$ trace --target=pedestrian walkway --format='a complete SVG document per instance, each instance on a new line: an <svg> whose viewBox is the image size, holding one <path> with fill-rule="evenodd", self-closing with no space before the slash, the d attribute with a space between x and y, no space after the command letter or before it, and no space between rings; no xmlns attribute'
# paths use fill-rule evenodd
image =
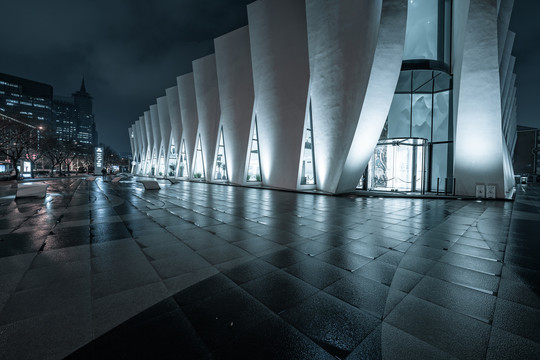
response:
<svg viewBox="0 0 540 360"><path fill-rule="evenodd" d="M540 187L528 185L518 188L516 202L433 199L339 197L196 183L160 181L161 190L147 191L136 181L107 182L102 180L62 179L50 181L46 199L14 199L14 187L0 185L0 359L100 359L104 358L199 359L378 359L462 358L467 359L517 359L538 358L540 353Z"/></svg>

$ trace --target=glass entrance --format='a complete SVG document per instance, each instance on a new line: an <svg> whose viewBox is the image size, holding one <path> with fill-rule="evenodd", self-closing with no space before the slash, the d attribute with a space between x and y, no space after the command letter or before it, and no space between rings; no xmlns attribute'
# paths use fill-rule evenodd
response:
<svg viewBox="0 0 540 360"><path fill-rule="evenodd" d="M388 139L380 140L369 163L368 178L368 190L390 191L419 192L423 192L424 158L426 140L418 138L399 138L397 139Z"/></svg>

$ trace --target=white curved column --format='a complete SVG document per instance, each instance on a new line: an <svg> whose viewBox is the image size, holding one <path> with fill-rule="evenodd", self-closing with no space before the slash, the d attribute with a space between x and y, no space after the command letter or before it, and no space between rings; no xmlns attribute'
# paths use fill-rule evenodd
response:
<svg viewBox="0 0 540 360"><path fill-rule="evenodd" d="M168 175L168 158L170 150L171 126L169 115L169 112L167 98L165 95L156 99L157 103L157 109L159 122L160 134L160 147L163 149L164 161L163 177ZM159 150L159 155L161 155L161 150ZM158 162L161 161L158 157Z"/></svg>
<svg viewBox="0 0 540 360"><path fill-rule="evenodd" d="M307 99L308 95L309 69L305 10L304 0L260 0L248 5L248 15L255 97L255 112L257 122L262 181L264 185L281 188L296 189L301 151Z"/></svg>
<svg viewBox="0 0 540 360"><path fill-rule="evenodd" d="M227 170L230 183L245 184L246 176L245 170L250 136L250 132L254 103L254 95L249 30L246 26L222 36L214 40L220 104L221 113L220 124L223 129Z"/></svg>
<svg viewBox="0 0 540 360"><path fill-rule="evenodd" d="M145 128L146 136L146 151L145 155L146 161L144 172L144 176L145 175L151 174L151 171L153 159L152 154L153 156L153 133L150 111L148 110L143 113L144 117Z"/></svg>
<svg viewBox="0 0 540 360"><path fill-rule="evenodd" d="M161 140L160 136L159 119L157 110L157 106L157 104L150 105L150 116L152 127L152 137L153 141L152 154L152 166L154 169L154 176L158 176L159 174L158 166L159 162L159 156Z"/></svg>
<svg viewBox="0 0 540 360"><path fill-rule="evenodd" d="M200 135L206 179L208 181L212 181L214 168L215 155L220 115L219 92L217 80L217 76L215 54L212 54L205 57L193 61L193 69L198 117L199 121L198 126L198 135Z"/></svg>
<svg viewBox="0 0 540 360"><path fill-rule="evenodd" d="M355 128L350 132L354 135L335 192L340 193L354 191L364 171L375 148L386 120L393 98L400 72L405 38L405 33L402 29L406 27L407 13L407 0L385 0L381 1L359 1L363 8L362 12L369 15L375 29L371 39L367 38L365 46L373 52L371 66L366 54L360 54L363 58L363 62L356 62L365 66L368 76L361 88L357 89L359 97L358 102L361 106L359 119ZM362 21L364 26L368 26L367 21ZM367 31L363 30L365 37Z"/></svg>
<svg viewBox="0 0 540 360"><path fill-rule="evenodd" d="M139 150L141 162L138 170L138 174L141 175L144 173L146 162L147 138L146 136L145 123L144 116L140 116L138 121L139 125Z"/></svg>
<svg viewBox="0 0 540 360"><path fill-rule="evenodd" d="M177 82L181 114L182 128L183 128L182 139L185 143L187 160L189 165L189 175L191 175L193 169L192 166L196 142L196 137L198 125L198 116L196 99L193 73L190 73L177 77Z"/></svg>
<svg viewBox="0 0 540 360"><path fill-rule="evenodd" d="M464 26L461 48L461 60L454 70L454 101L456 105L456 128L454 148L454 175L456 182L456 191L457 195L476 196L476 185L497 185L496 198L504 198L507 187L504 174L504 164L501 103L501 94L499 69L497 0L471 0L466 19L459 19ZM459 25L455 23L454 28Z"/></svg>
<svg viewBox="0 0 540 360"><path fill-rule="evenodd" d="M167 105L168 103L171 132L171 143L173 140L175 145L177 156L177 160L178 162L181 143L182 131L182 126L180 106L179 99L178 91L178 87L176 86L166 89ZM178 164L176 164L176 168L178 171ZM169 163L169 157L166 162Z"/></svg>

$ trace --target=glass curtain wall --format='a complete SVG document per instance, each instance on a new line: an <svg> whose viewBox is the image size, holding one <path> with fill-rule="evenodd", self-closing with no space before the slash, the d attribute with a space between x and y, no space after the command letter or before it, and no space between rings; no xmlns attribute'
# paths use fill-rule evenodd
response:
<svg viewBox="0 0 540 360"><path fill-rule="evenodd" d="M408 0L408 9L403 60L431 60L442 63L450 64L451 48L451 24L452 0Z"/></svg>
<svg viewBox="0 0 540 360"><path fill-rule="evenodd" d="M174 140L171 139L171 147L170 147L168 163L167 176L175 176L176 170L176 163L177 157L175 143L174 145Z"/></svg>
<svg viewBox="0 0 540 360"><path fill-rule="evenodd" d="M158 174L159 176L163 176L166 175L165 172L165 157L164 150L165 149L161 148L158 163Z"/></svg>
<svg viewBox="0 0 540 360"><path fill-rule="evenodd" d="M305 132L305 137L303 153L303 158L301 172L300 185L311 185L316 184L315 173L314 157L314 153L312 131L311 108L311 104L310 102L309 114L309 118L307 121Z"/></svg>
<svg viewBox="0 0 540 360"><path fill-rule="evenodd" d="M261 182L260 163L259 151L258 140L258 135L257 122L255 117L251 142L250 146L249 155L248 170L246 180L249 182Z"/></svg>
<svg viewBox="0 0 540 360"><path fill-rule="evenodd" d="M451 191L453 177L452 173L453 157L453 126L451 110L452 90L452 77L445 72L432 70L406 70L401 72L396 91L388 116L385 130L381 137L390 139L395 138L419 138L427 140L426 163L427 176L424 188L428 191L437 191L437 183L439 192Z"/></svg>
<svg viewBox="0 0 540 360"><path fill-rule="evenodd" d="M185 143L186 142L182 141L181 151L180 155L179 164L178 177L183 178L188 177L189 175L189 170L186 151L185 147Z"/></svg>
<svg viewBox="0 0 540 360"><path fill-rule="evenodd" d="M223 128L221 128L218 147L217 152L215 164L214 175L214 180L228 180L227 169L224 141L223 134Z"/></svg>
<svg viewBox="0 0 540 360"><path fill-rule="evenodd" d="M195 156L195 160L194 167L193 178L204 179L205 177L205 172L203 156L201 140L200 134L199 136Z"/></svg>

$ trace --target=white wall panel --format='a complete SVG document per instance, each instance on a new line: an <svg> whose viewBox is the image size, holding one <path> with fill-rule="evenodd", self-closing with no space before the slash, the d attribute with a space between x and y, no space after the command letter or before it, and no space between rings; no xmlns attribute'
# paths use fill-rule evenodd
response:
<svg viewBox="0 0 540 360"><path fill-rule="evenodd" d="M161 141L161 137L159 123L159 119L157 110L157 106L158 105L154 104L150 106L150 115L152 126L153 143L152 154L152 160L153 158L152 165L155 169L154 173L154 177L158 175L158 170L159 156Z"/></svg>
<svg viewBox="0 0 540 360"><path fill-rule="evenodd" d="M474 196L476 184L493 184L497 186L497 198L505 198L505 185L503 169L502 117L501 113L497 23L497 0L471 0L466 23L463 47L463 54L459 78L459 92L455 93L457 104L454 173L456 180L456 194Z"/></svg>
<svg viewBox="0 0 540 360"><path fill-rule="evenodd" d="M236 184L244 184L246 179L245 169L250 136L250 131L254 102L254 95L249 30L246 26L218 38L214 40L221 114L220 121L224 134L225 151L229 181Z"/></svg>
<svg viewBox="0 0 540 360"><path fill-rule="evenodd" d="M136 150L137 156L136 160L137 162L135 170L134 169L133 174L139 174L141 170L142 160L142 149L143 147L141 129L140 120L137 120L134 125L135 129L135 133L134 131L136 142Z"/></svg>
<svg viewBox="0 0 540 360"><path fill-rule="evenodd" d="M218 130L220 115L220 107L219 92L217 79L216 62L215 55L213 54L193 61L193 69L198 117L199 121L198 128L198 132L201 140L206 180L210 182L213 178L212 174L214 167L216 144L218 136Z"/></svg>
<svg viewBox="0 0 540 360"><path fill-rule="evenodd" d="M171 124L169 116L169 112L167 99L166 95L161 97L157 98L157 109L159 121L160 129L160 136L161 146L164 152L165 166L165 170L164 175L166 176L168 173L168 162L167 160L169 155L170 149L171 128Z"/></svg>
<svg viewBox="0 0 540 360"><path fill-rule="evenodd" d="M341 193L354 190L373 152L385 122L390 107L401 68L407 12L407 0L368 1L364 0L332 2L318 1L308 1L308 30L310 42L310 60L312 79L310 90L313 110L313 124L316 168L318 172L319 188L325 191ZM310 26L311 14L319 20Z"/></svg>
<svg viewBox="0 0 540 360"><path fill-rule="evenodd" d="M262 179L263 185L296 190L308 92L309 71L305 8L304 0L260 0L248 5L248 14L254 85L255 95L255 111L257 119Z"/></svg>
<svg viewBox="0 0 540 360"><path fill-rule="evenodd" d="M147 135L146 152L145 156L146 158L146 165L144 171L145 175L151 174L151 170L153 159L153 150L154 146L153 137L153 131L150 112L149 110L142 113L144 114L145 130Z"/></svg>
<svg viewBox="0 0 540 360"><path fill-rule="evenodd" d="M143 174L144 170L145 163L146 157L147 141L147 137L145 123L144 116L140 116L139 119L140 149L141 160L141 164L138 171L138 174Z"/></svg>
<svg viewBox="0 0 540 360"><path fill-rule="evenodd" d="M171 130L171 141L175 141L174 142L176 148L176 152L178 155L180 151L182 132L182 127L180 105L178 92L178 88L179 87L175 86L170 88L166 89L166 94L169 111L170 122ZM179 155L176 156L179 158Z"/></svg>
<svg viewBox="0 0 540 360"><path fill-rule="evenodd" d="M182 135L182 139L185 143L186 149L186 153L189 166L190 176L192 172L192 166L196 142L196 137L198 125L198 117L194 81L193 73L190 73L177 77L177 85L178 89L181 114L182 126L183 130ZM179 154L181 150L181 147L179 147Z"/></svg>

